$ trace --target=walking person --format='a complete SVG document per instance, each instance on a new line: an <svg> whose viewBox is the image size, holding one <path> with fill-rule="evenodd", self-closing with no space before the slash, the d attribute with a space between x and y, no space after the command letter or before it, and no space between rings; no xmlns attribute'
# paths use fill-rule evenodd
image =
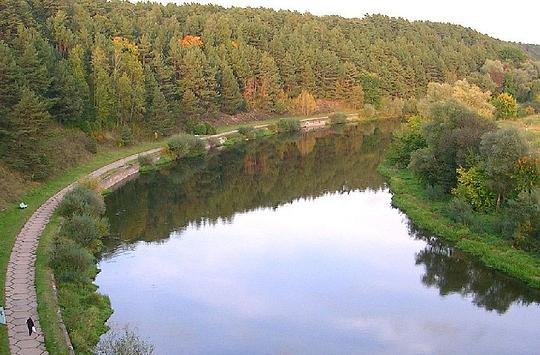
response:
<svg viewBox="0 0 540 355"><path fill-rule="evenodd" d="M30 337L34 331L35 333L36 331L35 326L33 321L31 317L29 317L26 322L28 328L29 334Z"/></svg>

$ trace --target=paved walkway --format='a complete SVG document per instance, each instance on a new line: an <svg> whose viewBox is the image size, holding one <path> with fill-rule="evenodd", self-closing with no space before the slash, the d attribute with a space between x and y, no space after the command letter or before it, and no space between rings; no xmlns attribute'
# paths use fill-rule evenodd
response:
<svg viewBox="0 0 540 355"><path fill-rule="evenodd" d="M35 285L35 270L36 252L40 236L52 214L63 198L75 185L71 184L50 198L38 208L25 224L16 239L8 264L5 287L5 310L7 323L10 353L14 355L31 355L48 354L45 348L44 337L41 331L37 309L37 299ZM162 148L158 148L142 153L133 155L100 168L89 174L90 178L97 178L112 170L119 168L137 159L139 155L147 155L159 152ZM28 316L32 318L38 332L29 337L26 322Z"/></svg>
<svg viewBox="0 0 540 355"><path fill-rule="evenodd" d="M17 237L11 254L6 276L5 291L5 309L10 350L12 355L33 355L48 354L45 348L44 337L41 331L37 309L37 299L35 285L35 270L36 252L40 236L52 214L64 197L75 185L71 184L57 193L38 208L25 224ZM157 148L143 153L133 155L117 161L96 170L88 175L92 178L97 178L128 163L137 159L139 155L149 155L159 152L162 148ZM38 332L29 337L26 322L28 316L32 318ZM237 130L228 131L214 136L218 137L237 132ZM301 122L324 119L328 117L318 117L320 118L303 119ZM269 126L269 124L254 126L260 128Z"/></svg>

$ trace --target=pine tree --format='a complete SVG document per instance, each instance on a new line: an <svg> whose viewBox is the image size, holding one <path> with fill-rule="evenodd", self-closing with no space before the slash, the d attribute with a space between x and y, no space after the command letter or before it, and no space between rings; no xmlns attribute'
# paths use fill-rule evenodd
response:
<svg viewBox="0 0 540 355"><path fill-rule="evenodd" d="M39 180L47 176L50 171L50 167L47 161L46 154L43 148L47 137L47 127L51 118L42 99L40 98L27 88L24 88L21 93L21 99L14 107L8 116L9 138L7 157L8 163L14 168L27 173L31 175L33 179Z"/></svg>
<svg viewBox="0 0 540 355"><path fill-rule="evenodd" d="M259 66L257 75L260 86L258 89L257 96L258 105L260 109L268 111L276 111L280 102L280 96L281 88L279 72L274 60L271 56L266 53L263 53Z"/></svg>
<svg viewBox="0 0 540 355"><path fill-rule="evenodd" d="M4 42L0 41L0 116L4 116L7 110L19 101L20 95L19 83L21 79L20 71L14 59L12 51Z"/></svg>
<svg viewBox="0 0 540 355"><path fill-rule="evenodd" d="M66 60L63 60L58 63L53 82L51 86L51 93L55 99L52 100L51 113L60 123L72 125L82 124L84 108L87 101L80 89L79 83L77 82L70 65Z"/></svg>
<svg viewBox="0 0 540 355"><path fill-rule="evenodd" d="M237 82L232 70L228 64L224 60L221 64L221 80L220 84L221 98L221 108L224 113L234 114L240 111L244 108L245 104L244 100L242 96Z"/></svg>
<svg viewBox="0 0 540 355"><path fill-rule="evenodd" d="M45 97L52 81L49 75L48 69L38 51L36 38L37 34L33 31L20 27L19 28L17 43L19 58L18 63L21 69L25 85L30 89L41 96Z"/></svg>
<svg viewBox="0 0 540 355"><path fill-rule="evenodd" d="M174 129L175 123L174 117L168 108L168 104L163 93L155 86L151 101L147 111L147 116L149 120L149 126L154 132L158 132L161 136L171 134Z"/></svg>

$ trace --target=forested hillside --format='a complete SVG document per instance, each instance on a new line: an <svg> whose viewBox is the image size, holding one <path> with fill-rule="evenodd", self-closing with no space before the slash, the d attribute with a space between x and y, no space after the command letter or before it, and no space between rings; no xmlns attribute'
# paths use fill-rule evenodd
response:
<svg viewBox="0 0 540 355"><path fill-rule="evenodd" d="M415 22L378 15L357 19L346 19L334 16L320 17L295 12L264 9L223 8L216 6L159 4L96 0L4 0L0 4L0 172L12 179L44 179L94 152L98 143L129 144L134 137L166 135L181 129L192 130L198 121L249 111L276 114L295 111L295 99L301 94L312 99L338 101L357 110L365 104L383 106L394 98L422 97L429 82L452 82L466 77L484 89L499 89L523 79L507 68L527 60L527 54L516 45L505 43L460 26L426 22ZM528 71L527 83L538 77L539 65ZM487 77L487 70L502 70L502 78ZM486 71L479 73L487 59L494 60ZM530 84L523 95L530 96L534 91Z"/></svg>

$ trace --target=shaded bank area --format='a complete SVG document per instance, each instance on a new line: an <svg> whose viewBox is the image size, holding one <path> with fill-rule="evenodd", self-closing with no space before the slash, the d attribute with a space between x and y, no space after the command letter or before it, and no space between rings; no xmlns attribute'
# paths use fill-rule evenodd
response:
<svg viewBox="0 0 540 355"><path fill-rule="evenodd" d="M510 242L499 237L484 233L475 232L465 225L454 222L447 217L445 213L448 209L449 199L435 201L428 198L422 185L408 169L400 169L392 167L385 163L380 166L379 170L387 179L390 188L393 194L393 204L404 212L418 226L452 243L459 249L475 256L485 265L518 279L535 288L540 288L540 258L536 253L515 249Z"/></svg>
<svg viewBox="0 0 540 355"><path fill-rule="evenodd" d="M421 279L423 284L429 287L438 289L441 296L446 296L454 294L458 294L464 297L470 297L472 303L479 307L502 314L508 311L513 304L527 305L540 303L540 290L528 287L521 281L488 268L478 260L451 246L447 242L420 229L409 220L409 227L411 235L415 238L426 242L426 246L416 253L415 260L416 265L424 267L424 272Z"/></svg>

